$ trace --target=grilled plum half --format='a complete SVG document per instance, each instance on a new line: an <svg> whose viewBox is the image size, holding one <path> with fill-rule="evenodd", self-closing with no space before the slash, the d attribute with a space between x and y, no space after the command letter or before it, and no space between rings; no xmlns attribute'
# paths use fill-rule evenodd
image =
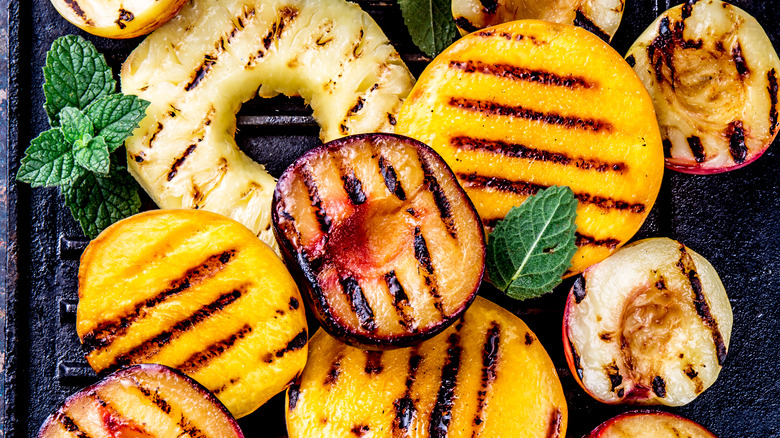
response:
<svg viewBox="0 0 780 438"><path fill-rule="evenodd" d="M38 433L39 438L89 437L98 438L131 437L142 438L186 436L197 437L243 438L243 434L237 423L224 406L207 389L181 373L162 365L143 364L129 367L108 376L97 383L70 396L56 412L47 418Z"/></svg>
<svg viewBox="0 0 780 438"><path fill-rule="evenodd" d="M413 139L391 134L366 134L340 139L315 148L297 160L282 175L275 190L272 211L275 234L289 265L296 266L314 314L330 334L352 345L376 349L410 345L442 331L463 313L475 296L483 274L485 253L484 233L474 208L447 165L432 149Z"/></svg>
<svg viewBox="0 0 780 438"><path fill-rule="evenodd" d="M667 238L653 238L631 244L583 273L576 281L568 297L564 318L563 335L567 361L577 381L591 396L605 403L661 404L677 407L689 403L714 382L725 360L733 321L732 310L725 290L715 270L707 260L680 243Z"/></svg>
<svg viewBox="0 0 780 438"><path fill-rule="evenodd" d="M690 438L717 438L713 434L700 425L690 420L671 413L654 411L635 411L621 414L603 423L591 432L586 438L678 438L683 436Z"/></svg>
<svg viewBox="0 0 780 438"><path fill-rule="evenodd" d="M312 337L309 360L300 380L288 389L287 427L290 438L348 437L455 437L528 438L535 437L562 438L566 436L568 410L562 387L553 363L542 345L525 323L510 312L478 296L462 319L442 333L413 347L388 351L367 351L349 347L320 330Z"/></svg>

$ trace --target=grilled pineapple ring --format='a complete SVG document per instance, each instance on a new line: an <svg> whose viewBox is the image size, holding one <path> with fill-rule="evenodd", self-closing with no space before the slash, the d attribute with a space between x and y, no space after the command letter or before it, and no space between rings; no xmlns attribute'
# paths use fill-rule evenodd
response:
<svg viewBox="0 0 780 438"><path fill-rule="evenodd" d="M258 93L266 98L279 94L300 95L312 106L314 116L321 128L321 140L326 141L350 134L392 130L396 113L413 84L413 78L377 24L355 4L339 0L196 0L186 5L178 16L149 36L127 59L121 71L122 91L150 101L147 116L126 144L130 172L161 208L191 208L208 210L228 216L247 226L267 243L275 246L271 226L270 208L275 181L263 168L240 151L235 142L236 121L235 114L243 103Z"/></svg>

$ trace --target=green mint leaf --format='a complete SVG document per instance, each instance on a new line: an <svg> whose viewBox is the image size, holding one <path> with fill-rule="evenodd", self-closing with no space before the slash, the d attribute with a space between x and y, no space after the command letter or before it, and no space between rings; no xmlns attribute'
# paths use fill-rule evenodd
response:
<svg viewBox="0 0 780 438"><path fill-rule="evenodd" d="M405 23L414 43L427 55L433 57L437 55L453 42L457 33L456 25L452 13L450 0L398 0Z"/></svg>
<svg viewBox="0 0 780 438"><path fill-rule="evenodd" d="M110 168L110 154L106 143L103 137L96 137L90 139L78 140L74 145L74 149L73 154L77 164L87 170L101 174L106 175Z"/></svg>
<svg viewBox="0 0 780 438"><path fill-rule="evenodd" d="M577 202L570 188L554 186L544 190L529 198L519 207L513 207L504 220L500 221L489 237L486 256L486 266L490 280L495 286L513 298L520 300L537 297L550 291L561 282L561 277L571 265L570 261L577 249L575 242L575 224Z"/></svg>
<svg viewBox="0 0 780 438"><path fill-rule="evenodd" d="M145 110L151 103L132 95L113 94L97 100L88 106L85 112L92 122L98 135L103 137L111 152L121 146L145 116Z"/></svg>
<svg viewBox="0 0 780 438"><path fill-rule="evenodd" d="M101 175L89 172L84 173L77 179L63 188L66 204L70 209L72 214L78 221L86 236L93 240L103 230L115 222L138 212L141 204L135 181L124 168L112 166L111 172L106 175Z"/></svg>
<svg viewBox="0 0 780 438"><path fill-rule="evenodd" d="M62 132L66 141L72 144L78 140L88 136L91 138L94 132L93 124L88 117L77 108L67 107L61 110L59 114Z"/></svg>
<svg viewBox="0 0 780 438"><path fill-rule="evenodd" d="M77 178L83 172L77 165L71 149L71 145L67 142L61 129L55 128L42 133L32 141L26 152L25 156L21 161L21 165L17 175L17 180L29 183L34 187L49 187L67 183Z"/></svg>
<svg viewBox="0 0 780 438"><path fill-rule="evenodd" d="M56 39L47 54L46 63L43 69L45 80L43 87L46 98L44 106L52 126L59 126L59 114L61 110L68 106L84 110L92 101L115 92L116 86L111 71L104 58L91 43L76 35L69 35Z"/></svg>

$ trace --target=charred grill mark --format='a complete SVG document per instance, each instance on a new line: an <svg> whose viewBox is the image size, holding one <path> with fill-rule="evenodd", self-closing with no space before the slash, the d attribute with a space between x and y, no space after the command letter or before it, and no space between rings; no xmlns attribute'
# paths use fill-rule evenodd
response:
<svg viewBox="0 0 780 438"><path fill-rule="evenodd" d="M356 315L361 328L369 332L374 332L377 328L374 317L374 314L364 294L362 289L356 279L352 277L345 277L340 280L343 289L350 301L351 309Z"/></svg>
<svg viewBox="0 0 780 438"><path fill-rule="evenodd" d="M459 97L452 97L449 102L450 106L459 108L463 110L482 113L488 115L509 116L563 127L569 129L577 129L595 132L612 132L614 128L608 121L602 120L581 118L576 116L565 116L552 112L542 112L519 106L515 106L505 105L490 101L483 101Z"/></svg>
<svg viewBox="0 0 780 438"><path fill-rule="evenodd" d="M140 383L137 379L133 378L131 380L136 388L142 393L144 397L148 399L164 413L169 415L172 409L170 404L160 396L158 390L152 391L151 389L147 388Z"/></svg>
<svg viewBox="0 0 780 438"><path fill-rule="evenodd" d="M222 310L236 301L242 296L245 291L246 285L223 294L214 301L200 308L194 313L188 317L178 322L169 330L164 331L159 334L124 353L117 356L108 368L112 368L137 363L141 363L157 354L167 345L178 338L184 333L194 329L198 325L209 319L214 314Z"/></svg>
<svg viewBox="0 0 780 438"><path fill-rule="evenodd" d="M167 181L171 181L177 175L179 167L183 164L186 159L196 148L198 144L190 144L183 154L175 160L170 169L167 175Z"/></svg>
<svg viewBox="0 0 780 438"><path fill-rule="evenodd" d="M424 182L428 190L432 194L435 203L439 212L440 217L451 237L457 238L457 228L452 215L452 208L446 194L435 175L430 165L426 159L420 156L419 160L424 176Z"/></svg>
<svg viewBox="0 0 780 438"><path fill-rule="evenodd" d="M348 112L349 115L354 115L361 111L364 105L364 100L362 96L359 96L357 101L356 103Z"/></svg>
<svg viewBox="0 0 780 438"><path fill-rule="evenodd" d="M126 23L131 21L135 18L133 13L123 8L119 8L118 12L119 12L118 18L114 21L117 26L121 29L126 29Z"/></svg>
<svg viewBox="0 0 780 438"><path fill-rule="evenodd" d="M319 310L325 314L330 316L330 305L325 295L322 291L317 276L318 271L314 261L310 260L303 249L301 249L296 256L297 263L300 268L302 273L313 293L318 299L315 305L319 306Z"/></svg>
<svg viewBox="0 0 780 438"><path fill-rule="evenodd" d="M175 367L184 373L191 374L207 366L210 362L218 357L233 346L239 339L243 339L246 335L252 332L252 327L245 323L239 330L227 337L208 346L203 350L192 355L179 365Z"/></svg>
<svg viewBox="0 0 780 438"><path fill-rule="evenodd" d="M560 438L561 428L563 418L560 409L555 408L551 414L550 421L547 433L547 438Z"/></svg>
<svg viewBox="0 0 780 438"><path fill-rule="evenodd" d="M209 72L214 64L216 64L216 59L211 56L212 55L205 55L204 60L198 68L195 73L192 79L185 87L185 91L189 92L190 91L199 85Z"/></svg>
<svg viewBox="0 0 780 438"><path fill-rule="evenodd" d="M576 239L575 244L578 246L592 245L593 246L602 246L606 247L610 249L615 249L621 242L620 240L612 238L602 239L596 239L595 237L575 232Z"/></svg>
<svg viewBox="0 0 780 438"><path fill-rule="evenodd" d="M498 5L498 1L496 0L480 0L480 4L482 5L483 9L486 13L491 14L491 15L496 13Z"/></svg>
<svg viewBox="0 0 780 438"><path fill-rule="evenodd" d="M445 438L448 434L448 429L452 419L452 410L455 400L455 391L457 384L457 378L460 367L462 348L460 345L460 336L457 331L448 337L447 357L442 368L441 383L435 404L431 413L429 427L429 436L433 438Z"/></svg>
<svg viewBox="0 0 780 438"><path fill-rule="evenodd" d="M477 406L473 424L478 427L484 422L483 416L488 390L496 378L500 341L500 325L495 321L493 321L488 331L482 352L482 367L480 385L480 389L477 393ZM478 436L476 429L471 436Z"/></svg>
<svg viewBox="0 0 780 438"><path fill-rule="evenodd" d="M444 311L436 280L434 274L434 270L426 242L424 237L421 232L420 227L415 227L414 232L414 239L413 243L414 249L414 255L418 262L418 270L422 267L424 280L429 289L430 293L434 299L434 307L444 316Z"/></svg>
<svg viewBox="0 0 780 438"><path fill-rule="evenodd" d="M331 219L327 214L322 204L322 200L318 192L318 189L314 178L309 169L304 166L300 170L301 177L306 188L312 206L315 207L315 214L321 230L323 233L327 234L330 229L331 223Z"/></svg>
<svg viewBox="0 0 780 438"><path fill-rule="evenodd" d="M406 436L404 432L408 430L414 418L416 411L414 401L411 397L411 388L416 380L416 376L422 357L419 353L418 347L414 347L410 350L409 369L405 382L406 390L404 396L394 401L396 415L393 421L393 437Z"/></svg>
<svg viewBox="0 0 780 438"><path fill-rule="evenodd" d="M682 6L681 16L682 20L684 20L688 18L692 15L692 6L699 0L687 0Z"/></svg>
<svg viewBox="0 0 780 438"><path fill-rule="evenodd" d="M526 332L524 336L525 341L525 345L532 345L535 339L529 332Z"/></svg>
<svg viewBox="0 0 780 438"><path fill-rule="evenodd" d="M367 425L360 424L362 425L357 425L352 428L351 430L352 434L353 434L358 437L362 437L364 436L370 431L370 427Z"/></svg>
<svg viewBox="0 0 780 438"><path fill-rule="evenodd" d="M294 19L298 16L299 11L295 8L290 6L283 6L279 11L279 18L276 35L278 39L280 37L286 27L290 25Z"/></svg>
<svg viewBox="0 0 780 438"><path fill-rule="evenodd" d="M606 342L610 342L612 339L612 335L608 332L603 332L599 334L599 338L603 341Z"/></svg>
<svg viewBox="0 0 780 438"><path fill-rule="evenodd" d="M364 368L365 373L371 375L376 375L380 374L383 370L383 366L381 360L383 355L383 351L374 351L366 350L366 364Z"/></svg>
<svg viewBox="0 0 780 438"><path fill-rule="evenodd" d="M393 304L401 319L399 322L406 330L414 330L414 318L405 310L409 305L408 297L404 289L398 280L395 271L391 271L383 276L388 287L389 292L393 298Z"/></svg>
<svg viewBox="0 0 780 438"><path fill-rule="evenodd" d="M702 380L698 377L699 373L694 370L692 365L688 364L684 372L685 372L686 376L693 381L695 388L695 393L698 394L703 392L704 388Z"/></svg>
<svg viewBox="0 0 780 438"><path fill-rule="evenodd" d="M611 38L608 33L607 33L586 16L583 14L581 10L577 9L574 22L573 23L574 25L582 28L594 34L600 38L604 41L608 43L610 42Z"/></svg>
<svg viewBox="0 0 780 438"><path fill-rule="evenodd" d="M509 79L540 83L544 85L565 87L574 89L579 88L588 89L596 87L596 84L583 77L571 75L562 76L551 72L540 70L535 70L508 64L498 64L486 63L479 61L456 61L454 60L449 63L450 68L458 69L468 73L479 73Z"/></svg>
<svg viewBox="0 0 780 438"><path fill-rule="evenodd" d="M665 158L670 158L671 156L672 143L671 142L668 138L664 138L662 142L663 149L664 153Z"/></svg>
<svg viewBox="0 0 780 438"><path fill-rule="evenodd" d="M772 68L767 74L768 85L767 90L769 91L770 99L770 135L774 135L777 131L778 127L778 82L776 69Z"/></svg>
<svg viewBox="0 0 780 438"><path fill-rule="evenodd" d="M290 310L295 310L299 308L299 301L294 297L292 297L289 302L289 306L288 306Z"/></svg>
<svg viewBox="0 0 780 438"><path fill-rule="evenodd" d="M749 68L741 50L741 46L738 41L732 49L731 55L738 73L743 80L746 79L750 72Z"/></svg>
<svg viewBox="0 0 780 438"><path fill-rule="evenodd" d="M569 348L572 358L575 370L576 373L580 380L581 381L583 377L583 369L582 369L580 356L577 352L576 348L573 343L569 340Z"/></svg>
<svg viewBox="0 0 780 438"><path fill-rule="evenodd" d="M300 394L300 377L297 377L290 385L288 391L288 400L289 398L288 407L288 411L293 411L296 407L299 400Z"/></svg>
<svg viewBox="0 0 780 438"><path fill-rule="evenodd" d="M361 181L355 176L354 171L349 170L348 173L342 176L343 186L352 204L356 206L366 202L367 198L363 190Z"/></svg>
<svg viewBox="0 0 780 438"><path fill-rule="evenodd" d="M693 259L684 246L680 245L680 258L677 264L681 271L689 280L694 295L693 300L698 316L702 319L703 323L710 329L717 354L718 365L722 366L725 360L727 353L727 349L722 335L718 327L718 323L712 315L710 307L702 290L702 285L697 273Z"/></svg>
<svg viewBox="0 0 780 438"><path fill-rule="evenodd" d="M406 200L405 192L397 177L394 167L381 155L378 161L381 174L384 180L386 186L389 192L394 194L398 199L402 201Z"/></svg>
<svg viewBox="0 0 780 438"><path fill-rule="evenodd" d="M65 2L74 12L80 18L85 21L84 23L92 26L96 25L92 19L88 18L84 10L80 6L76 0L65 0Z"/></svg>
<svg viewBox="0 0 780 438"><path fill-rule="evenodd" d="M663 398L666 396L666 385L664 380L661 376L657 376L652 380L652 385L653 391L658 397Z"/></svg>
<svg viewBox="0 0 780 438"><path fill-rule="evenodd" d="M337 353L336 358L332 364L323 382L324 386L332 386L336 384L341 372L341 362L344 358L344 352L343 350Z"/></svg>
<svg viewBox="0 0 780 438"><path fill-rule="evenodd" d="M186 271L179 279L171 281L168 288L143 302L136 304L132 311L115 319L101 323L93 330L85 334L82 342L84 347L90 352L107 347L117 338L123 336L134 322L144 317L148 310L174 296L186 291L190 288L199 284L216 275L224 269L227 264L236 254L236 250L230 250L210 256L197 266Z"/></svg>
<svg viewBox="0 0 780 438"><path fill-rule="evenodd" d="M613 363L609 365L604 368L610 380L611 387L611 391L615 392L621 384L623 380L623 378L617 365L613 361Z"/></svg>
<svg viewBox="0 0 780 438"><path fill-rule="evenodd" d="M623 174L627 169L627 165L622 162L609 163L595 158L573 157L561 152L554 152L542 149L534 148L520 144L509 143L499 140L480 139L464 136L451 137L450 144L456 148L468 151L482 151L515 158L520 158L535 161L549 162L567 166L573 166L585 170L593 170L600 173L612 171Z"/></svg>
<svg viewBox="0 0 780 438"><path fill-rule="evenodd" d="M693 41L685 39L683 33L685 26L684 20L678 21L672 23L669 17L665 17L659 22L658 35L648 47L647 51L650 64L655 72L656 80L660 83L665 82L663 67L666 66L669 72L669 82L674 89L674 80L676 72L673 62L674 48L679 47L684 49L693 48L701 48L703 44L702 40Z"/></svg>
<svg viewBox="0 0 780 438"><path fill-rule="evenodd" d="M631 55L626 58L626 62L633 68L634 68L636 64L636 60L634 56L635 55Z"/></svg>
<svg viewBox="0 0 780 438"><path fill-rule="evenodd" d="M285 354L302 349L307 344L308 340L308 334L306 329L303 329L291 340L287 343L285 347L275 352L274 355L277 358L282 358Z"/></svg>
<svg viewBox="0 0 780 438"><path fill-rule="evenodd" d="M75 435L80 438L91 438L86 432L82 431L71 417L66 414L59 412L55 413L55 421L59 422L67 431Z"/></svg>
<svg viewBox="0 0 780 438"><path fill-rule="evenodd" d="M576 280L573 286L572 290L575 301L578 305L586 297L587 293L584 276L580 275Z"/></svg>
<svg viewBox="0 0 780 438"><path fill-rule="evenodd" d="M727 133L729 140L729 145L730 153L735 163L740 164L744 163L746 161L748 150L745 141L745 134L742 121L734 121L729 125Z"/></svg>
<svg viewBox="0 0 780 438"><path fill-rule="evenodd" d="M151 148L152 144L155 140L158 134L162 131L163 127L162 123L158 122L157 126L155 131L151 136L148 143L148 147Z"/></svg>
<svg viewBox="0 0 780 438"><path fill-rule="evenodd" d="M240 377L234 377L236 378L231 378L228 382L220 387L213 390L212 391L214 395L218 395L224 391L230 386L234 386L237 382L241 380Z"/></svg>
<svg viewBox="0 0 780 438"><path fill-rule="evenodd" d="M479 30L479 28L472 23L466 18L462 16L458 16L455 20L457 27L469 33Z"/></svg>
<svg viewBox="0 0 780 438"><path fill-rule="evenodd" d="M527 196L534 195L540 190L547 188L548 186L522 181L514 181L497 177L490 177L474 174L460 173L456 175L461 182L464 188L483 189L492 189L504 192ZM575 193L575 197L579 202L593 205L606 210L614 210L629 211L635 213L643 213L647 207L644 204L640 203L631 204L625 201L617 200L607 197L597 196L587 193Z"/></svg>

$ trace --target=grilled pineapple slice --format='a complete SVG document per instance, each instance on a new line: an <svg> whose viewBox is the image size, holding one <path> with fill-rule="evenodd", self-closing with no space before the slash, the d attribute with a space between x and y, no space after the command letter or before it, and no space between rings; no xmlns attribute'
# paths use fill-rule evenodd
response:
<svg viewBox="0 0 780 438"><path fill-rule="evenodd" d="M161 208L196 208L224 214L244 224L269 244L275 245L271 228L270 207L275 181L264 169L241 152L235 144L236 114L241 104L258 93L265 98L279 94L300 95L312 106L314 117L321 126L321 139L326 141L349 134L392 130L396 114L413 83L413 78L376 23L356 5L342 0L195 0L187 5L177 17L148 37L127 59L121 71L122 91L150 101L147 116L126 144L130 171Z"/></svg>
<svg viewBox="0 0 780 438"><path fill-rule="evenodd" d="M245 227L225 217L210 212L189 210L155 210L133 216L112 225L91 242L82 256L79 272L79 302L77 312L77 331L87 353L87 362L98 372L137 363L158 363L179 369L212 391L237 418L246 415L286 387L304 367L307 349L307 325L297 286L280 259Z"/></svg>
<svg viewBox="0 0 780 438"><path fill-rule="evenodd" d="M778 112L780 60L771 42L759 23L742 9L718 0L701 0L696 2L687 2L663 13L637 40L628 52L627 57L653 98L664 141L667 167L686 173L704 174L728 171L747 165L762 155L779 132Z"/></svg>
<svg viewBox="0 0 780 438"><path fill-rule="evenodd" d="M462 35L487 27L510 21L524 19L538 19L558 23L576 25L592 32L607 42L611 41L619 26L625 6L625 0L494 0L490 1L478 0L452 0L452 11L457 26Z"/></svg>
<svg viewBox="0 0 780 438"><path fill-rule="evenodd" d="M51 0L52 4L65 19L86 32L103 37L120 39L137 37L148 33L154 30L176 15L179 10L183 7L187 0Z"/></svg>

